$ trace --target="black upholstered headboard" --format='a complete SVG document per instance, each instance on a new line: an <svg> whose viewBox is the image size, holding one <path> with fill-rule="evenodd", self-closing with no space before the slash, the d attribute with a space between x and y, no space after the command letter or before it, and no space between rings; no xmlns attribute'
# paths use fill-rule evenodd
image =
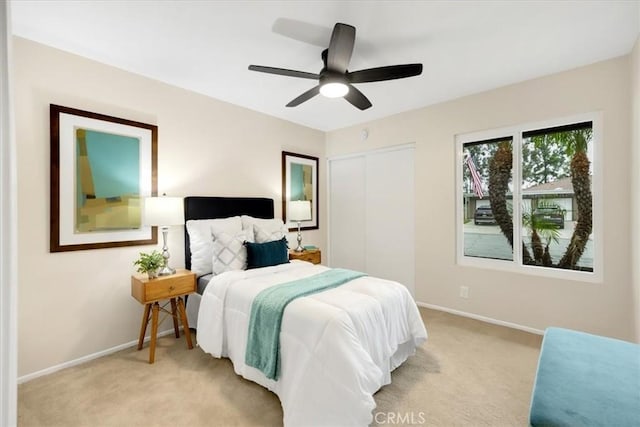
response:
<svg viewBox="0 0 640 427"><path fill-rule="evenodd" d="M191 196L184 199L184 205L185 221L203 219L208 219L225 218L240 215L247 215L258 218L274 218L274 199L262 198L228 197L217 197ZM186 226L185 227L185 265L187 269L191 269L191 261L190 242Z"/></svg>

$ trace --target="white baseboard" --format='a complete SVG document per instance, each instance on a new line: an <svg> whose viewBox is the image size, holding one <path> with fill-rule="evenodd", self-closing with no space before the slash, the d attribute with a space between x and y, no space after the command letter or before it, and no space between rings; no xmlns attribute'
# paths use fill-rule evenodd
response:
<svg viewBox="0 0 640 427"><path fill-rule="evenodd" d="M105 350L104 350L53 366L51 367L18 377L17 381L18 385L24 383L45 375L51 374L60 370L81 364L116 352L139 344L137 339ZM157 337L165 336L174 333L173 328L162 332L158 332ZM144 340L145 344L150 341L150 338L148 335Z"/></svg>
<svg viewBox="0 0 640 427"><path fill-rule="evenodd" d="M418 306L436 310L445 312L464 317L470 318L484 322L516 329L535 334L544 335L544 331L526 326L491 318L471 313L461 311L445 307L421 302L415 302Z"/></svg>
<svg viewBox="0 0 640 427"><path fill-rule="evenodd" d="M18 385L45 375L51 374L60 370L81 364L116 352L136 345L139 341L135 340L114 347L69 361L38 371L22 376L17 379ZM418 306L445 312L489 323L516 329L535 334L543 335L545 331L517 324L457 310L432 304L416 301ZM157 333L159 337L174 333L173 329ZM145 344L149 341L151 337L145 337Z"/></svg>

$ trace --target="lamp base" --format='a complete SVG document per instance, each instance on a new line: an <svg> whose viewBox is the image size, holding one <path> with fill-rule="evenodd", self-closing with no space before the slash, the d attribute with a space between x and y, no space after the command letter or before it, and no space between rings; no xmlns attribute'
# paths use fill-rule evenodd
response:
<svg viewBox="0 0 640 427"><path fill-rule="evenodd" d="M165 266L158 270L157 275L160 276L164 276L171 275L176 273L176 271L175 269L168 266Z"/></svg>
<svg viewBox="0 0 640 427"><path fill-rule="evenodd" d="M300 221L297 221L298 232L297 233L297 247L293 250L296 252L302 252L305 250L304 249L301 244L302 240L301 231L301 225Z"/></svg>
<svg viewBox="0 0 640 427"><path fill-rule="evenodd" d="M175 274L176 270L168 266L170 256L167 245L167 237L169 226L162 226L163 242L163 250L162 255L164 259L164 264L162 268L157 272L158 276L165 276Z"/></svg>

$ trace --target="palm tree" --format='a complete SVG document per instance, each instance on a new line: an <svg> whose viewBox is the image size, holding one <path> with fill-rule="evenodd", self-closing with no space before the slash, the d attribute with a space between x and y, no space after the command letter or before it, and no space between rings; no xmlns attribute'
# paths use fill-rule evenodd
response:
<svg viewBox="0 0 640 427"><path fill-rule="evenodd" d="M567 144L568 152L573 152L570 169L571 171L571 179L578 210L578 217L570 243L564 255L558 263L558 268L565 268L574 269L578 261L583 253L592 230L592 198L590 170L590 163L587 153L587 142L591 136L591 129L587 131L576 131L572 132L572 137L567 139Z"/></svg>
<svg viewBox="0 0 640 427"><path fill-rule="evenodd" d="M496 222L499 226L502 233L507 239L513 249L513 220L507 205L506 195L508 191L508 186L511 175L512 163L512 154L511 139L498 143L498 148L494 155L489 162L489 196L491 208ZM527 264L531 263L531 257L523 241L522 248L523 262Z"/></svg>
<svg viewBox="0 0 640 427"><path fill-rule="evenodd" d="M546 134L545 139L552 138L558 143L564 145L566 154L571 158L570 167L570 172L574 193L577 203L577 211L578 217L571 240L564 254L555 266L549 253L549 246L552 240L557 240L557 235L549 234L549 224L534 220L532 216L525 218L525 225L530 229L532 256L523 240L522 245L523 264L539 265L567 269L576 269L576 265L583 253L592 230L592 199L590 169L590 163L587 153L587 145L593 131L589 128ZM507 207L507 192L512 169L512 148L510 140L499 143L498 148L489 163L489 192L491 208L502 233L513 248L513 218ZM541 240L546 239L546 247Z"/></svg>
<svg viewBox="0 0 640 427"><path fill-rule="evenodd" d="M560 233L555 224L544 220L528 211L523 208L522 221L523 227L527 228L531 237L531 246L533 253L533 257L535 261L535 265L540 265L549 267L553 265L549 249L551 242L558 243ZM540 202L537 208L543 208L558 207L558 205L551 203Z"/></svg>

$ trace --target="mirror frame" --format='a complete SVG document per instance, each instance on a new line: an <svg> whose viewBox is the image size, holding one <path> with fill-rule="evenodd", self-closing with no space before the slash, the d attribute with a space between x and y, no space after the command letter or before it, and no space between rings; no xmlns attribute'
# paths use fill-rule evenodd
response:
<svg viewBox="0 0 640 427"><path fill-rule="evenodd" d="M304 165L310 165L312 168L312 220L301 222L301 230L311 230L319 228L319 207L318 164L318 157L284 151L282 153L282 216L286 227L291 231L297 231L297 222L287 222L287 207L291 194L291 185L290 180L292 163L300 163Z"/></svg>

